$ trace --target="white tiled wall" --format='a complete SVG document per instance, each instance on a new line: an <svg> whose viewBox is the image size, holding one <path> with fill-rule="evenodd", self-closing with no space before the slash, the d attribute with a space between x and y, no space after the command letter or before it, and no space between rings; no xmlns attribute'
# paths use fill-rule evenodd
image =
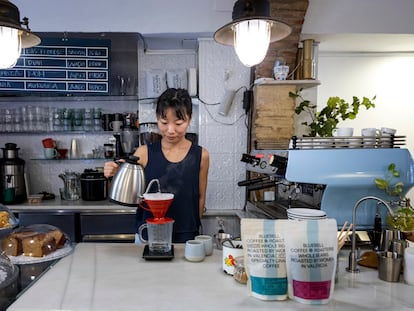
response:
<svg viewBox="0 0 414 311"><path fill-rule="evenodd" d="M199 87L200 109L200 144L210 152L210 170L206 204L208 209L243 209L245 201L245 188L237 186L237 182L245 179L245 165L240 161L242 153L246 152L247 138L246 115L242 107L242 103L244 88L239 91L236 95L228 115L224 117L218 114L219 105L213 105L221 102L227 89L237 90L242 87L249 87L250 69L242 65L234 52L234 48L217 44L211 39L200 39L199 44Z"/></svg>
<svg viewBox="0 0 414 311"><path fill-rule="evenodd" d="M206 206L208 210L219 209L242 209L245 201L245 188L236 186L238 181L245 179L245 166L240 161L242 153L246 152L247 135L246 120L246 115L242 107L243 90L249 87L249 78L250 70L242 65L237 58L232 47L223 46L216 43L212 40L202 39L199 43L199 53L198 58L190 54L186 57L174 55L168 56L164 55L140 56L145 58L144 66L141 59L139 67L139 84L144 83L145 78L144 71L149 68L166 68L198 67L199 88L199 100L195 97L194 102L197 106L194 117L198 116L198 120L194 120L194 124L198 123L199 139L199 144L205 147L210 153L210 167ZM105 133L73 134L48 133L39 135L31 134L0 134L0 147L4 147L5 142L15 142L20 149L19 156L25 160L32 193L46 191L58 194L59 188L63 186L63 181L59 179L58 174L67 170L81 172L85 169L103 165L104 160L48 161L31 159L43 157L41 140L46 137L51 137L59 142L61 146L69 147L71 138L79 139L83 154L91 153L92 149L107 142L112 135ZM71 107L103 107L104 112L113 112L136 111L138 107L138 102L125 101L107 102L98 100L85 102L70 102ZM239 88L228 115L223 117L217 113L226 89L231 89L235 90ZM58 97L51 102L34 103L45 106L66 107L69 101L60 101ZM0 101L1 108L12 107L28 103L10 102ZM140 96L145 92L145 88L141 84L139 88ZM153 109L153 105L147 104L145 109Z"/></svg>

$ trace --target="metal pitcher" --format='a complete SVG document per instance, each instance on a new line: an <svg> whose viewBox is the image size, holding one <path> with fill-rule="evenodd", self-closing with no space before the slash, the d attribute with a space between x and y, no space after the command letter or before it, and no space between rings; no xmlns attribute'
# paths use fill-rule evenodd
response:
<svg viewBox="0 0 414 311"><path fill-rule="evenodd" d="M63 180L64 184L63 197L64 200L76 200L80 199L81 188L80 185L80 173L67 171L67 172L59 174L59 177Z"/></svg>

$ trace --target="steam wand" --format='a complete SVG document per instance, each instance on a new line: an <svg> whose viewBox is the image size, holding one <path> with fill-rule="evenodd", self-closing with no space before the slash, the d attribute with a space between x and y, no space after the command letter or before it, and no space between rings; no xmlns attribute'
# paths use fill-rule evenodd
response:
<svg viewBox="0 0 414 311"><path fill-rule="evenodd" d="M353 219L352 224L353 224L352 233L352 247L351 251L349 255L349 264L347 268L345 269L349 272L353 273L357 273L360 271L357 267L356 241L356 210L362 202L363 202L367 200L375 200L382 204L387 208L388 212L391 216L395 214L394 213L390 206L389 207L388 203L381 199L377 197L373 196L366 196L357 201L353 208L353 216L352 214Z"/></svg>

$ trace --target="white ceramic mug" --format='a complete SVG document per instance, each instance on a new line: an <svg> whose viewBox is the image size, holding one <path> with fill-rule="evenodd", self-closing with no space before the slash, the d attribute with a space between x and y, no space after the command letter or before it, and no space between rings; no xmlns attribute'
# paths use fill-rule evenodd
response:
<svg viewBox="0 0 414 311"><path fill-rule="evenodd" d="M381 135L385 136L389 136L397 134L396 133L396 129L384 127L381 127Z"/></svg>
<svg viewBox="0 0 414 311"><path fill-rule="evenodd" d="M338 127L340 128L336 128L334 132L335 136L344 137L342 136L348 137L353 136L353 128L349 127Z"/></svg>
<svg viewBox="0 0 414 311"><path fill-rule="evenodd" d="M380 134L380 130L379 130L375 128L363 128L361 131L361 136L370 136L374 137Z"/></svg>
<svg viewBox="0 0 414 311"><path fill-rule="evenodd" d="M203 241L197 240L187 240L185 246L185 252L184 256L188 261L197 262L203 261L205 257L205 250Z"/></svg>
<svg viewBox="0 0 414 311"><path fill-rule="evenodd" d="M47 159L52 159L56 158L56 157L58 154L57 150L54 148L44 148L44 157Z"/></svg>
<svg viewBox="0 0 414 311"><path fill-rule="evenodd" d="M211 236L207 235L199 235L195 237L195 240L198 240L203 242L204 243L205 253L206 256L212 255L213 251L213 239Z"/></svg>

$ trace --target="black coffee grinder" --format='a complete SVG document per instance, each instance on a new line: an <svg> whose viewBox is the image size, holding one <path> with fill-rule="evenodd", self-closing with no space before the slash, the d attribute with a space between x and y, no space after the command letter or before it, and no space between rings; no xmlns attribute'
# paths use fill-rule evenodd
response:
<svg viewBox="0 0 414 311"><path fill-rule="evenodd" d="M3 157L0 161L0 202L6 204L16 204L24 202L27 198L24 174L24 170L25 160L18 158L18 150L17 145L13 143L6 143L5 148L1 148L3 151Z"/></svg>

